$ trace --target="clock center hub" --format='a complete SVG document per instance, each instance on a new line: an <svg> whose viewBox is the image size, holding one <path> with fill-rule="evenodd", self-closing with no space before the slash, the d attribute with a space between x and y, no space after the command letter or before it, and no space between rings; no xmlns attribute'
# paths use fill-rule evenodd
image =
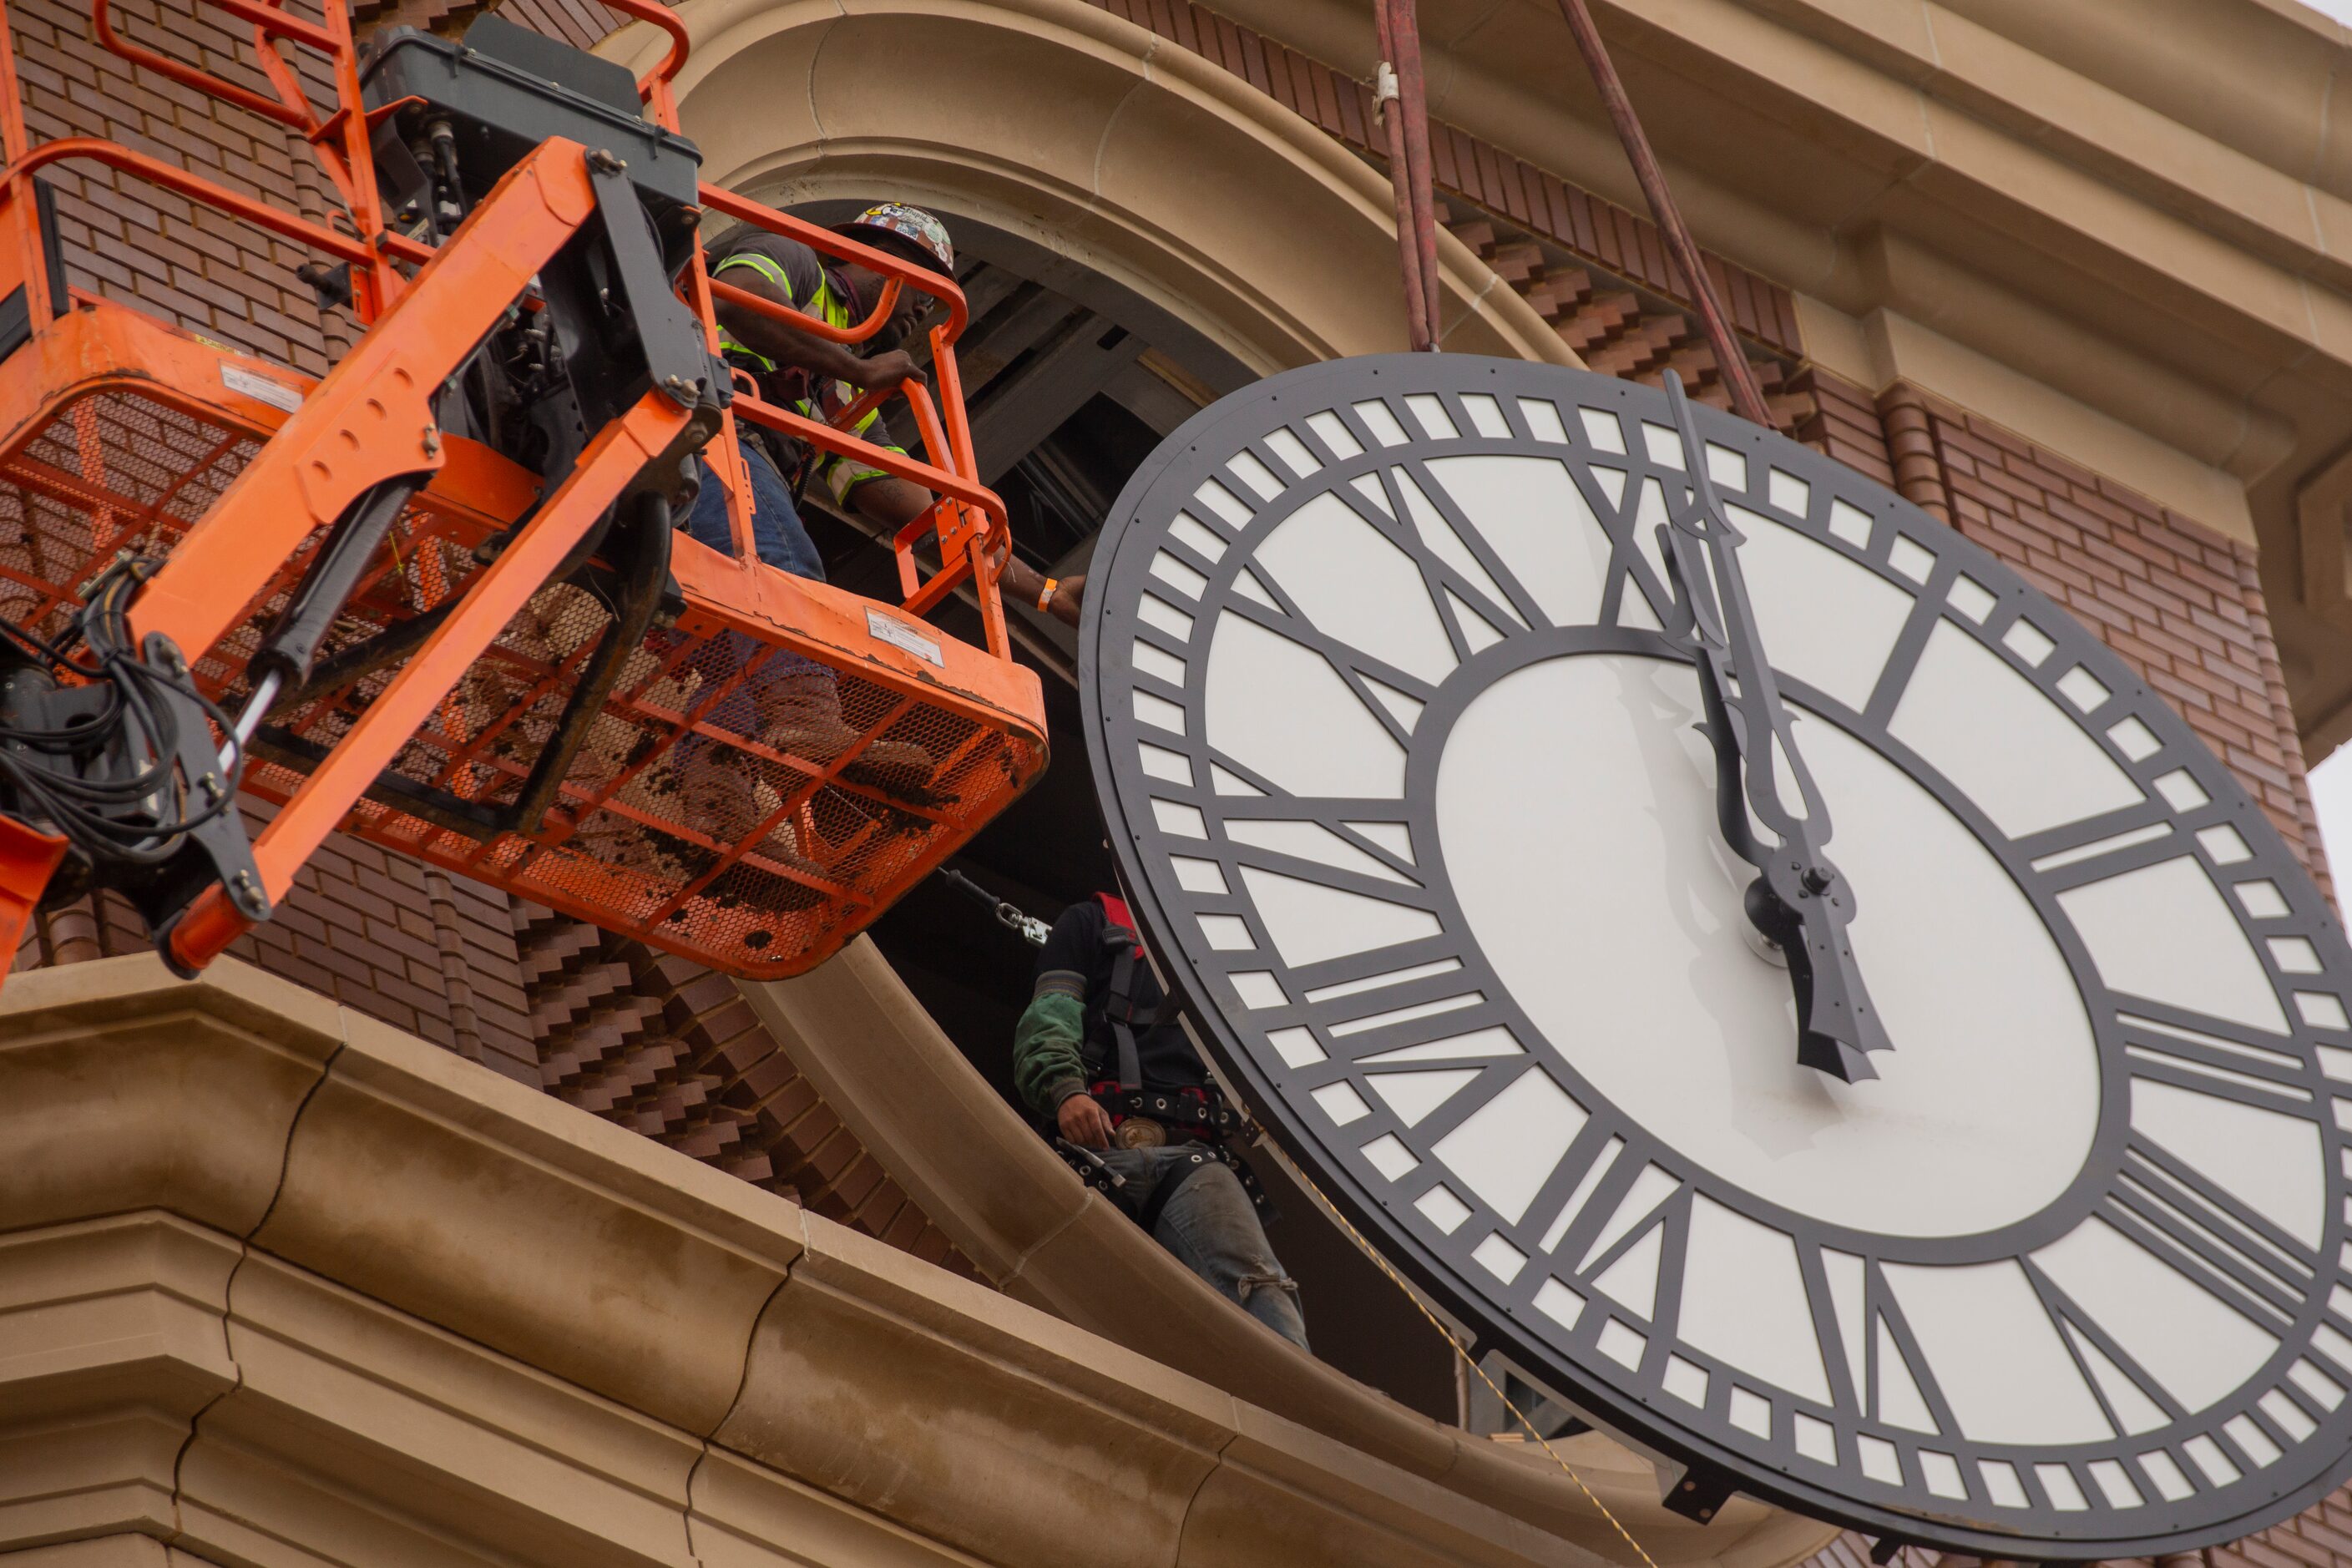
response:
<svg viewBox="0 0 2352 1568"><path fill-rule="evenodd" d="M1716 788L1695 669L1670 658L1585 653L1540 660L1508 672L1471 700L1447 736L1437 773L1436 816L1445 866L1474 936L1535 1028L1583 1079L1685 1160L1765 1200L1819 1220L1882 1235L1947 1237L1993 1230L2039 1213L2064 1192L2089 1155L2098 1123L2101 1074L2086 1005L2055 940L1999 859L1924 784L1825 718L1800 712L1797 736L1836 823L1831 852L1859 905L1851 937L1895 1049L1873 1058L1882 1077L1850 1086L1798 1064L1789 978L1752 952L1741 896L1755 872L1732 857L1712 827Z"/></svg>

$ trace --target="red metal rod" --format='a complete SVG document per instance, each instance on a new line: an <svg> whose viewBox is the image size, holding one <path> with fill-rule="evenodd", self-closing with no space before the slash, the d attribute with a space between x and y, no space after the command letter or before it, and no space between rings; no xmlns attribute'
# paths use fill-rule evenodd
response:
<svg viewBox="0 0 2352 1568"><path fill-rule="evenodd" d="M832 426L793 413L739 392L731 406L739 418L836 455L848 455L884 472L982 510L999 528L1004 527L1004 506L995 493L979 483L914 458L874 446ZM927 439L936 433L936 426L924 432ZM917 418L929 409L927 399Z"/></svg>
<svg viewBox="0 0 2352 1568"><path fill-rule="evenodd" d="M1776 427L1745 353L1740 349L1713 289L1700 252L1685 225L1585 1L1559 0L1559 7L1595 83L1675 265L1682 274L1738 415L1769 430Z"/></svg>
<svg viewBox="0 0 2352 1568"><path fill-rule="evenodd" d="M23 102L20 95L13 40L13 28L5 1L0 0L0 156L11 166L23 158L29 147L28 135L23 118ZM64 301L55 301L56 308L64 309ZM41 318L36 317L35 325L41 324ZM37 274L41 269L34 267L32 272Z"/></svg>
<svg viewBox="0 0 2352 1568"><path fill-rule="evenodd" d="M120 56L194 89L222 100L257 116L299 130L309 130L312 118L307 105L296 105L269 98L227 81L209 72L182 63L123 37L113 29L110 0L92 0L90 14L95 37L102 46Z"/></svg>
<svg viewBox="0 0 2352 1568"><path fill-rule="evenodd" d="M712 296L791 327L795 331L840 344L865 342L881 330L895 308L901 287L899 279L887 279L879 300L865 321L847 329L835 328L824 321L712 277L708 281Z"/></svg>
<svg viewBox="0 0 2352 1568"><path fill-rule="evenodd" d="M1428 310L1429 295L1423 285L1416 228L1418 221L1400 90L1399 97L1387 97L1389 73L1394 70L1395 49L1392 14L1394 0L1375 0L1375 18L1383 78L1376 82L1376 102L1387 140L1391 175L1409 346L1413 353L1431 351L1437 346Z"/></svg>
<svg viewBox="0 0 2352 1568"><path fill-rule="evenodd" d="M1444 330L1440 274L1436 256L1433 162L1430 145L1424 70L1417 22L1417 0L1388 0L1394 64L1398 80L1401 117L1414 219L1412 230L1433 349L1436 348Z"/></svg>

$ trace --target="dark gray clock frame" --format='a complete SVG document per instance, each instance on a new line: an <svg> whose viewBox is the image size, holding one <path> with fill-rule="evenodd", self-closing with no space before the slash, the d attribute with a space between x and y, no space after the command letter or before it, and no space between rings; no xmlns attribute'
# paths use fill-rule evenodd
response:
<svg viewBox="0 0 2352 1568"><path fill-rule="evenodd" d="M2085 1165L2058 1201L2018 1224L1972 1237L1926 1240L1863 1235L1794 1214L1723 1183L1632 1123L1543 1040L1478 952L1444 875L1431 801L1445 736L1472 697L1510 670L1564 653L1609 651L1692 662L1688 647L1655 632L1612 626L1556 629L1459 516L1454 529L1533 632L1484 608L1506 639L1473 655L1454 613L1433 595L1461 665L1437 689L1317 634L1275 588L1280 615L1232 592L1254 542L1312 497L1336 493L1472 608L1487 598L1349 488L1350 478L1436 457L1499 452L1564 459L1614 546L1602 620L1637 584L1662 608L1667 593L1633 540L1633 500L1653 476L1678 496L1681 468L1653 462L1638 432L1674 423L1663 392L1581 372L1457 355L1393 355L1330 362L1273 377L1207 408L1168 439L1122 491L1096 552L1081 641L1081 690L1094 775L1131 907L1213 1055L1288 1152L1395 1262L1477 1332L1609 1426L1689 1465L1706 1490L1729 1487L1890 1539L2001 1558L2086 1559L2158 1554L2233 1540L2299 1510L2352 1476L2352 1397L2327 1410L2285 1376L2322 1320L2352 1335L2352 1315L2330 1312L2330 1287L2346 1284L2346 1173L2315 1046L2352 1047L2352 1036L2305 1022L2295 994L2352 989L2352 955L2325 900L2245 791L2171 709L2086 629L1992 556L1898 497L1814 451L1704 406L1693 409L1705 439L1748 455L1750 483L1764 489L1765 459L1809 484L1810 515L1794 519L1758 494L1725 498L1789 522L1917 597L1891 662L1909 668L1938 620L1951 620L2047 691L2080 666L2110 694L2091 712L2057 699L2145 793L2143 805L2011 845L1951 783L1886 733L1893 697L1854 710L1784 676L1788 700L1835 721L1922 784L1993 850L2043 918L2090 1000L2102 1077L2098 1133ZM2157 1390L2171 1423L2153 1432L2066 1449L1969 1443L1895 1310L1887 1317L1942 1434L1934 1437L1864 1419L1836 1335L1815 1326L1835 1404L1822 1407L1776 1388L1770 1439L1731 1426L1726 1407L1734 1383L1758 1383L1591 1293L1573 1331L1532 1309L1531 1294L1551 1273L1536 1237L1604 1140L1627 1143L1557 1251L1572 1259L1647 1160L1799 1241L1811 1300L1825 1299L1813 1246L1826 1243L1868 1259L1865 1332L1891 1301L1881 1262L1955 1264L2020 1256L2064 1234L2095 1207L2133 1235L2151 1230L2201 1251L2271 1305L2249 1312L2282 1347L2233 1402L2186 1417ZM2303 1068L2276 1081L2309 1094L2329 1182L2325 1235L2315 1254L2243 1211L2233 1216L2310 1262L2308 1290L2284 1290L2115 1186L2127 1160L2144 1182L2178 1184L2206 1202L2231 1202L2129 1132L2128 1076L2167 1071L2124 1058L2127 1031L2105 1005L2084 948L2053 900L2062 888L2179 856L2197 831L2226 824L2252 853L2221 869L2197 847L2218 886L2264 879L2285 898L2286 916L2258 921L2224 894L2274 986ZM1137 616L1153 558L1164 550L1208 580L1192 611L1204 628L1231 609L1321 652L1353 687L1367 674L1427 703L1410 734L1391 729L1408 756L1404 795L1383 818L1410 822L1420 865L1400 860L1327 812L1321 825L1416 881L1409 889L1212 838L1169 838L1151 819L1150 797L1187 801L1210 818L1315 815L1227 757L1220 764L1266 793L1251 797L1215 795L1200 723L1207 643L1168 640ZM1392 1130L1423 1162L1408 1182L1437 1176L1428 1148L1530 1059L1542 1061L1591 1113L1569 1152L1512 1234L1529 1262L1507 1287L1468 1256L1484 1226L1452 1236L1377 1199L1358 1146ZM1220 862L1233 889L1243 860L1432 911L1445 930L1425 942L1288 973L1243 898L1187 892L1158 869L1171 852ZM1482 1077L1411 1130L1382 1108L1328 1143L1297 1107L1358 1055L1491 1024L1507 1025L1530 1054L1483 1065ZM1278 477L1289 471L1264 437L1285 426L1325 466L1257 508L1247 535L1213 561L1170 534L1171 524L1205 480L1255 500L1231 465L1246 451ZM1461 972L1328 1005L1253 1011L1241 1005L1228 973L1272 968L1288 995L1441 956L1460 959ZM1482 1005L1335 1045L1324 1026L1470 989L1486 994ZM2183 830L2156 843L2042 874L2030 862L2164 819ZM1208 947L1195 916L1212 911L1249 920L1259 950L1236 965ZM1832 1475L1795 1449L1790 1412L1798 1407L1836 1428L1840 1467ZM1139 724L1129 692L1139 688L1182 706L1195 718L1182 739ZM1649 1352L1633 1371L1596 1352L1595 1340L1613 1315L1647 1334ZM1704 1410L1665 1395L1661 1381L1668 1351L1709 1372ZM1966 1503L1928 1492L1916 1457L1924 1447L1956 1458L1969 1485ZM1596 453L1573 420L1578 405L1618 412L1629 451ZM1328 1059L1294 1070L1265 1042L1273 1029L1315 1027ZM1182 689L1135 671L1129 647L1138 637L1188 661ZM2242 1479L2210 1487L2180 1447L2197 1435L2221 1442ZM2032 1505L1996 1509L1986 1500L1978 1458L2010 1462ZM2122 1461L2146 1502L2111 1508L2087 1471L2092 1459ZM1192 760L1191 789L1143 775L1137 747L1144 740ZM1866 1479L1849 1456L1864 1435L1895 1447L1904 1483ZM2305 937L2322 955L2322 974L2285 974L2263 938ZM1952 615L1946 593L1961 572L1998 598L1979 625ZM2163 1447L2198 1487L2170 1502L2136 1457ZM2319 1430L2296 1442L2252 1400L2283 1389ZM2263 1468L2220 1430L2242 1413L2284 1452ZM1829 532L1829 507L1840 498L1874 520L1866 551ZM2033 1468L2065 1462L2089 1506L2060 1509ZM1569 429L1565 447L1529 429L1518 399L1554 402ZM2033 667L2000 641L2021 616L2057 646ZM2173 813L2153 784L2179 769L2194 778L2208 804ZM1360 454L1338 458L1306 423L1327 409L1344 421ZM1408 439L1383 446L1350 405L1382 400ZM1490 395L1509 421L1507 435L1478 435L1463 395ZM1457 435L1423 433L1405 395L1435 395ZM1626 472L1622 517L1585 466L1594 456ZM1924 581L1891 563L1898 536L1933 552ZM2159 744L2135 761L2112 731L2135 718ZM2132 999L2132 1013L2213 1033L2216 1023ZM2260 1091L2195 1078L2198 1091L2283 1110ZM2086 1320L2087 1336L2128 1374L2132 1359ZM1583 1273L1589 1279L1644 1233L1638 1226ZM2194 1067L2200 1048L2165 1037L2160 1048ZM1607 899L1606 889L1561 888L1561 900ZM1672 1263L1658 1282L1662 1304L1681 1286ZM1421 489L1443 511L1452 502L1424 476ZM2057 1287L2027 1268L2047 1304Z"/></svg>

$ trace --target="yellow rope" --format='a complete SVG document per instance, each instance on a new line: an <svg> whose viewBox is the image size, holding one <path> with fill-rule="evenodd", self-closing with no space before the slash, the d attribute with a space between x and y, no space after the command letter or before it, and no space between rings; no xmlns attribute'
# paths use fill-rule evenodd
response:
<svg viewBox="0 0 2352 1568"><path fill-rule="evenodd" d="M1563 1470L1647 1568L1658 1568L1658 1564L1603 1501L1471 1355L1457 1335L1429 1307L1419 1293L1361 1234L1301 1168L1276 1151L1293 1176L1377 1268L1402 1290L1422 1314L1541 1448Z"/></svg>

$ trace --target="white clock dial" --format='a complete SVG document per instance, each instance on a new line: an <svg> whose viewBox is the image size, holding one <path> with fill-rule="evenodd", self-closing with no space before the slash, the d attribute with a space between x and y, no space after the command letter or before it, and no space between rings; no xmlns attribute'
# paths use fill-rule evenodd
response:
<svg viewBox="0 0 2352 1568"><path fill-rule="evenodd" d="M2352 1468L2352 1279L2346 1276L2344 1111L2352 1110L2351 955L2312 883L2223 766L2095 638L1983 552L1838 464L1726 416L1698 409L1709 473L1737 529L1754 617L1833 827L1831 851L1856 901L1850 942L1892 1047L1854 1084L1799 1065L1791 978L1742 910L1753 870L1724 846L1696 662L1678 624L1655 531L1688 488L1664 395L1615 380L1524 364L1425 355L1340 362L1282 375L1204 411L1130 483L1097 553L1084 644L1088 742L1134 908L1223 1065L1318 1180L1485 1337L1610 1424L1731 1484L1885 1534L1998 1556L2124 1557L2238 1537L2320 1496Z"/></svg>

